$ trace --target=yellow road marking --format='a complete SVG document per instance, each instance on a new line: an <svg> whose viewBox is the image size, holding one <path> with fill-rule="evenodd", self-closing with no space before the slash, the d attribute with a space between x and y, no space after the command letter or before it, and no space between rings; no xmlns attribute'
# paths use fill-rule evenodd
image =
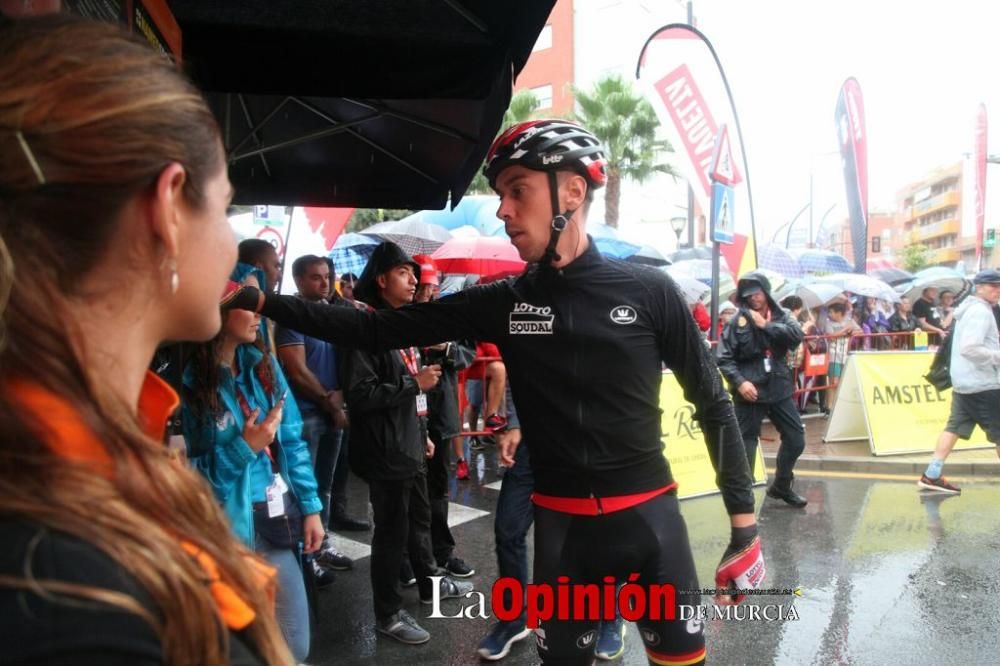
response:
<svg viewBox="0 0 1000 666"><path fill-rule="evenodd" d="M872 479L900 481L911 481L916 484L917 476L912 474L890 474L859 472L850 472L831 470L801 470L795 469L795 477L803 476L845 478ZM952 482L961 483L990 483L995 484L1000 483L1000 477L991 476L959 477L948 475L947 479ZM768 474L773 476L776 470L772 468L767 468Z"/></svg>

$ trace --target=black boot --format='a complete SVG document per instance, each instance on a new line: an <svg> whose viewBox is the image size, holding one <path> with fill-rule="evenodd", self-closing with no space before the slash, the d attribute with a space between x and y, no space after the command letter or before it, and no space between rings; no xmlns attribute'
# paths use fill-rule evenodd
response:
<svg viewBox="0 0 1000 666"><path fill-rule="evenodd" d="M798 508L803 508L809 503L805 498L799 495L792 490L792 479L776 479L766 491L769 497L782 500L791 506Z"/></svg>

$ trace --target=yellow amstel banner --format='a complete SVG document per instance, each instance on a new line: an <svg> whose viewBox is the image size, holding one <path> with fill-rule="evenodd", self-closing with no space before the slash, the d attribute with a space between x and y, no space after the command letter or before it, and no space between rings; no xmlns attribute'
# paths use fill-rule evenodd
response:
<svg viewBox="0 0 1000 666"><path fill-rule="evenodd" d="M930 366L934 353L929 351L907 352L856 352L849 355L825 440L830 442L868 438L873 455L885 455L933 452L938 435L943 429L950 415L951 390L939 392L923 378ZM968 449L990 447L984 432L977 427L968 441L960 440L955 449Z"/></svg>
<svg viewBox="0 0 1000 666"><path fill-rule="evenodd" d="M662 412L662 437L664 444L664 454L668 461L674 478L678 484L678 498L687 498L719 492L715 481L715 472L708 454L708 449L698 422L693 420L694 407L684 399L683 392L674 375L668 371L663 374L660 395L660 405ZM762 452L759 446L754 471L754 486L766 482Z"/></svg>

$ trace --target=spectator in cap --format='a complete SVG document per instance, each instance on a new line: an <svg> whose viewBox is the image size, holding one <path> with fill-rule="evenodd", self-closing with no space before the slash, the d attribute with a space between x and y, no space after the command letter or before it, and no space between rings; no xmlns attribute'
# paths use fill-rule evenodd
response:
<svg viewBox="0 0 1000 666"><path fill-rule="evenodd" d="M968 440L976 424L983 429L989 441L995 445L1000 456L1000 412L997 408L1000 403L1000 336L993 310L1000 301L1000 271L989 269L977 273L973 281L975 290L956 308L950 362L950 375L953 388L950 415L943 432L939 436L931 462L917 484L921 490L959 495L960 488L948 482L942 475L943 465L958 439Z"/></svg>
<svg viewBox="0 0 1000 666"><path fill-rule="evenodd" d="M738 282L739 311L726 326L719 342L719 367L729 384L751 472L755 464L761 422L767 415L780 434L781 444L778 452L775 478L766 495L798 508L806 507L807 501L792 489L794 463L805 448L804 427L792 399L794 390L793 375L785 360L788 352L802 342L803 334L798 322L776 303L770 293L770 282L764 275L752 272L742 276Z"/></svg>
<svg viewBox="0 0 1000 666"><path fill-rule="evenodd" d="M422 366L418 350L414 347L375 353L353 349L342 358L341 377L351 417L350 438L350 461L353 471L368 482L370 500L375 514L371 556L371 580L377 631L406 644L426 643L431 637L403 607L400 585L400 572L406 550L415 573L421 600L430 602L435 593L441 599L464 596L473 586L443 576L434 592L432 577L437 573L430 542L431 509L427 492L426 459L433 456L435 446L426 438L427 391L437 385L441 372L439 365ZM385 242L376 247L355 288L355 296L375 309L398 309L412 302L422 268L395 243Z"/></svg>

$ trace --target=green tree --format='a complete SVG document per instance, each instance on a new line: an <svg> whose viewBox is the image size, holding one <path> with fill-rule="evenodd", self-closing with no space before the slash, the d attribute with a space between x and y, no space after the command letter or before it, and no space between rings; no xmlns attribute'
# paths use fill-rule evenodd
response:
<svg viewBox="0 0 1000 666"><path fill-rule="evenodd" d="M511 125L533 119L539 106L539 101L536 95L530 90L525 89L515 92L506 111L500 128L501 132ZM492 194L493 192L480 167L468 189L469 194Z"/></svg>
<svg viewBox="0 0 1000 666"><path fill-rule="evenodd" d="M659 123L654 110L647 100L635 91L631 83L618 74L611 74L595 83L588 92L574 87L577 109L574 117L601 140L607 151L607 180L605 196L605 221L609 226L618 227L622 178L626 178L641 184L658 172L677 176L671 165L660 161L663 154L674 152L668 141L657 139L656 133Z"/></svg>
<svg viewBox="0 0 1000 666"><path fill-rule="evenodd" d="M922 244L917 242L913 242L905 245L902 250L902 260L903 268L910 272L915 272L927 267L929 256L928 248Z"/></svg>
<svg viewBox="0 0 1000 666"><path fill-rule="evenodd" d="M416 211L404 209L378 209L360 208L355 210L348 221L345 232L359 232L375 224L387 221L392 221L402 219L414 213Z"/></svg>

